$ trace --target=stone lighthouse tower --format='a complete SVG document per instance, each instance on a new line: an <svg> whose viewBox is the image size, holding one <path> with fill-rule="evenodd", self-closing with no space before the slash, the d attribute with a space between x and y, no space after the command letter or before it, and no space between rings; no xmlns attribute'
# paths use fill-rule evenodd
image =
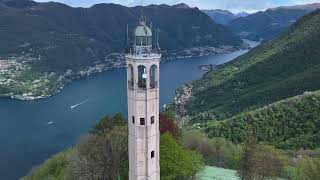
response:
<svg viewBox="0 0 320 180"><path fill-rule="evenodd" d="M142 16L139 22L133 33L133 37L131 45L126 50L127 75L128 113L128 127L129 133L128 138L129 152L129 180L160 180L159 147L160 132L159 131L159 64L161 56L159 52L158 36L156 31L154 37L152 31L146 24L146 22Z"/></svg>

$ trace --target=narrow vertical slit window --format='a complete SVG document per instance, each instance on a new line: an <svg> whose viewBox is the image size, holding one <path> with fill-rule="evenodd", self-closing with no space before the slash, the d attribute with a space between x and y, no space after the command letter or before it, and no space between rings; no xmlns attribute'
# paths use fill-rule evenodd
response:
<svg viewBox="0 0 320 180"><path fill-rule="evenodd" d="M155 120L155 116L152 116L151 119L151 124L154 124Z"/></svg>
<svg viewBox="0 0 320 180"><path fill-rule="evenodd" d="M144 118L140 118L140 125L145 125L145 119Z"/></svg>
<svg viewBox="0 0 320 180"><path fill-rule="evenodd" d="M154 158L155 154L153 150L151 153L151 158Z"/></svg>
<svg viewBox="0 0 320 180"><path fill-rule="evenodd" d="M132 123L135 124L135 118L136 117L132 116Z"/></svg>

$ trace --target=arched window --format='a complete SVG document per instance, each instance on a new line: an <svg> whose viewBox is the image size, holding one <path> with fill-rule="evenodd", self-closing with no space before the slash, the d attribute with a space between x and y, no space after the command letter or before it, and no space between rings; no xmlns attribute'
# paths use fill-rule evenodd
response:
<svg viewBox="0 0 320 180"><path fill-rule="evenodd" d="M146 89L146 77L147 79L146 71L146 67L142 65L139 65L138 68L138 87L142 89Z"/></svg>
<svg viewBox="0 0 320 180"><path fill-rule="evenodd" d="M134 73L133 66L130 64L129 63L128 70L128 84L129 88L134 88Z"/></svg>
<svg viewBox="0 0 320 180"><path fill-rule="evenodd" d="M157 88L157 82L158 84L157 79L157 75L158 77L157 72L157 67L156 65L152 65L150 69L150 88L152 89Z"/></svg>

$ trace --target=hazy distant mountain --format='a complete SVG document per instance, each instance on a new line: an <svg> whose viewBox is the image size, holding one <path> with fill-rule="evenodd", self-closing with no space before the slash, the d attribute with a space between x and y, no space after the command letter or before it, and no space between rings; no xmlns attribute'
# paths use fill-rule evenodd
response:
<svg viewBox="0 0 320 180"><path fill-rule="evenodd" d="M240 13L236 13L235 15L237 18L241 17L245 17L249 15L250 15L250 13L244 12L238 12Z"/></svg>
<svg viewBox="0 0 320 180"><path fill-rule="evenodd" d="M228 26L229 29L234 32L245 38L253 40L258 40L263 39L268 40L273 38L285 30L289 26L293 24L296 20L305 15L319 8L320 8L320 3L316 3L312 4L295 6L281 7L269 9L263 12L259 12L249 15L245 17L238 18L230 22Z"/></svg>
<svg viewBox="0 0 320 180"><path fill-rule="evenodd" d="M250 14L245 12L239 12L241 13L234 14L229 11L225 10L216 9L214 10L201 10L207 14L216 22L223 25L226 25L233 20L239 17L244 17Z"/></svg>

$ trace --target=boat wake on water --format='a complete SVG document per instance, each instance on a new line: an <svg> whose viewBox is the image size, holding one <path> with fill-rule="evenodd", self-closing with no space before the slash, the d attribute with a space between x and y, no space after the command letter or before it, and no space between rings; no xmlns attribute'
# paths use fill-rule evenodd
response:
<svg viewBox="0 0 320 180"><path fill-rule="evenodd" d="M79 106L88 102L90 100L85 100L87 101L84 101L75 105L70 106L71 109L73 109Z"/></svg>

